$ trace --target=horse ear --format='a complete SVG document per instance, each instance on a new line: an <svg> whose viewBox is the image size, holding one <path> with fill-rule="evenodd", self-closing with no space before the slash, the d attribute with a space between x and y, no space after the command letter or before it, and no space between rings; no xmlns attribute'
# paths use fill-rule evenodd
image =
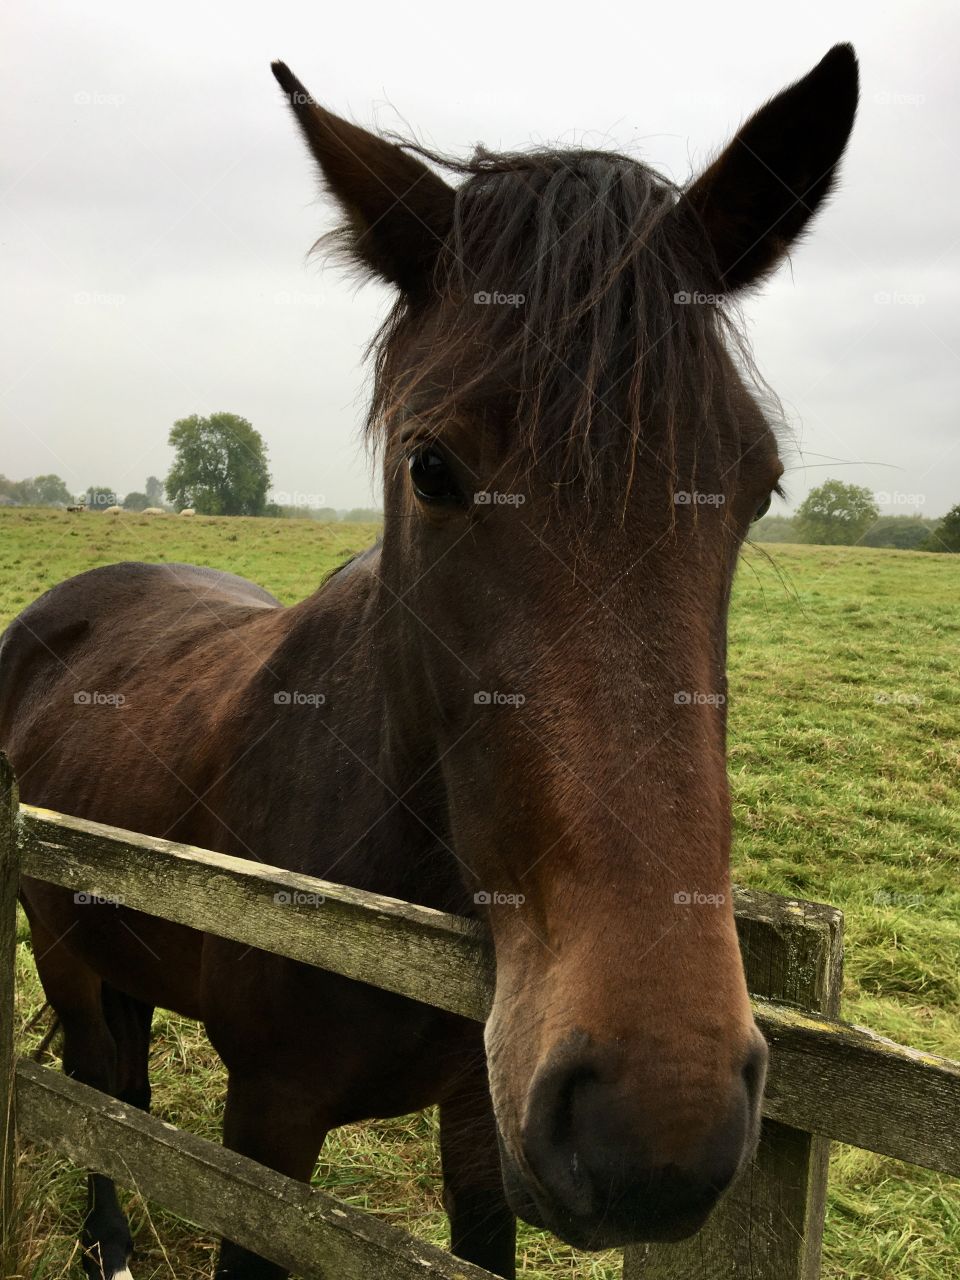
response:
<svg viewBox="0 0 960 1280"><path fill-rule="evenodd" d="M337 116L318 104L282 61L271 64L274 75L287 97L295 117L320 170L326 186L337 200L347 218L344 239L351 256L370 271L409 294L420 292L429 284L438 252L451 226L455 194L452 188L417 158L393 144Z"/></svg>
<svg viewBox="0 0 960 1280"><path fill-rule="evenodd" d="M711 241L726 291L734 292L759 282L786 254L834 187L838 164L853 126L858 100L858 63L852 46L839 43L806 76L777 95L752 116L708 169L687 190L680 201L695 213Z"/></svg>

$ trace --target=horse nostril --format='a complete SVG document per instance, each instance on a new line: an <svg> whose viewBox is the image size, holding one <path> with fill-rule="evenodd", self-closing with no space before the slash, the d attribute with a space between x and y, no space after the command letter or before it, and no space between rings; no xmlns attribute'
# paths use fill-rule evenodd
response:
<svg viewBox="0 0 960 1280"><path fill-rule="evenodd" d="M591 1210L592 1192L578 1150L578 1131L582 1122L581 1110L585 1093L589 1095L596 1082L595 1071L583 1064L573 1065L562 1060L541 1075L531 1095L524 1145L531 1170L539 1183L565 1202L567 1209L584 1214Z"/></svg>
<svg viewBox="0 0 960 1280"><path fill-rule="evenodd" d="M742 1076L747 1093L747 1097L751 1107L755 1107L759 1103L764 1087L769 1051L766 1043L758 1033L756 1041L747 1058L742 1069Z"/></svg>
<svg viewBox="0 0 960 1280"><path fill-rule="evenodd" d="M754 1147L768 1048L757 1034L739 1068L726 1078L726 1086L700 1103L693 1132L670 1121L671 1097L666 1090L657 1105L629 1088L616 1061L579 1042L553 1054L534 1076L521 1135L526 1176L524 1189L536 1205L536 1221L558 1232L565 1240L591 1248L634 1241L681 1239L697 1230L723 1190L733 1181Z"/></svg>

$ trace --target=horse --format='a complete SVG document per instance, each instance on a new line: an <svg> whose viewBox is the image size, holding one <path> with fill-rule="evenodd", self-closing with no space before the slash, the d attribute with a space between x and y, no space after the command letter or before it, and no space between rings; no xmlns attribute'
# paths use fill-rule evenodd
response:
<svg viewBox="0 0 960 1280"><path fill-rule="evenodd" d="M494 950L496 991L485 1026L321 970L27 878L21 889L42 986L62 1025L65 1072L136 1107L149 1108L148 1042L156 1005L202 1021L228 1073L223 1143L289 1177L309 1181L326 1135L338 1125L438 1106L442 1174L452 1253L503 1277L514 1277L516 1216L586 1250L684 1238L696 1232L755 1151L768 1055L749 1003L730 896L731 808L725 758L727 610L739 549L783 474L773 414L740 339L736 302L780 263L832 190L858 105L858 65L850 45L836 45L814 69L761 107L699 176L679 187L631 156L577 148L476 154L460 161L367 130L324 109L281 62L272 68L324 183L344 216L328 247L395 290L395 304L371 346L375 377L366 434L384 470L383 538L331 574L309 598L289 607L236 574L177 564L126 563L94 569L55 586L10 624L0 649L0 736L29 802L101 822L241 856L482 920ZM90 1280L128 1277L132 1242L111 1181L92 1173L82 1239ZM276 1280L287 1272L227 1239L218 1253L218 1280Z"/></svg>

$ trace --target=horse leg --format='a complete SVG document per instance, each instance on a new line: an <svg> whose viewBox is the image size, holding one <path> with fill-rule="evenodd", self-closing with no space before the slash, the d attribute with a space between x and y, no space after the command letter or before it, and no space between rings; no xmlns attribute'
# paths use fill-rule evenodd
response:
<svg viewBox="0 0 960 1280"><path fill-rule="evenodd" d="M312 1091L306 1083L290 1086L272 1076L244 1077L232 1070L229 1075L223 1137L223 1145L291 1178L306 1182L310 1180L329 1125L327 1116L318 1107ZM223 1240L214 1280L286 1280L288 1270L231 1241Z"/></svg>
<svg viewBox="0 0 960 1280"><path fill-rule="evenodd" d="M439 1109L441 1158L444 1184L444 1205L450 1221L451 1252L456 1256L485 1268L496 1275L514 1280L516 1273L516 1218L508 1206L503 1186L496 1126L484 1067L457 1079L456 1090L442 1101Z"/></svg>
<svg viewBox="0 0 960 1280"><path fill-rule="evenodd" d="M115 1042L117 1053L117 1079L115 1096L120 1100L146 1112L150 1111L151 1091L149 1076L149 1051L154 1007L118 991L104 982L102 989L102 1002L107 1023Z"/></svg>
<svg viewBox="0 0 960 1280"><path fill-rule="evenodd" d="M150 1035L153 1007L124 994L103 982L100 993L102 1016L113 1045L111 1078L97 1082L89 1078L89 1071L82 1062L75 1036L71 1037L64 1023L64 1069L68 1074L144 1111L150 1110L150 1090L148 1068ZM133 1253L133 1243L126 1218L118 1202L115 1183L105 1175L90 1173L88 1177L87 1211L83 1227L84 1268L91 1280L130 1280L129 1261Z"/></svg>
<svg viewBox="0 0 960 1280"><path fill-rule="evenodd" d="M44 991L60 1021L63 1033L63 1071L70 1077L117 1098L121 1064L118 1045L108 1021L104 999L105 987L98 975L69 953L35 919L31 920L34 953ZM88 1174L87 1206L82 1229L83 1267L90 1280L129 1280L128 1262L132 1252L132 1239L126 1219L119 1205L113 1181L101 1174ZM128 1069L124 1054L124 1073Z"/></svg>

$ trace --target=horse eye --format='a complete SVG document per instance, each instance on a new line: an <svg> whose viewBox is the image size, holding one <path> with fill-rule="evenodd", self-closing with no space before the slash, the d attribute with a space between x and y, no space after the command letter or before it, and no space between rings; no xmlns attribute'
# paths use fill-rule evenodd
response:
<svg viewBox="0 0 960 1280"><path fill-rule="evenodd" d="M441 451L434 446L427 445L420 448L411 454L408 460L408 468L415 493L422 501L435 503L461 500L461 496L455 480Z"/></svg>
<svg viewBox="0 0 960 1280"><path fill-rule="evenodd" d="M753 523L761 519L767 514L771 506L772 498L772 494L763 501L757 509L752 519Z"/></svg>

